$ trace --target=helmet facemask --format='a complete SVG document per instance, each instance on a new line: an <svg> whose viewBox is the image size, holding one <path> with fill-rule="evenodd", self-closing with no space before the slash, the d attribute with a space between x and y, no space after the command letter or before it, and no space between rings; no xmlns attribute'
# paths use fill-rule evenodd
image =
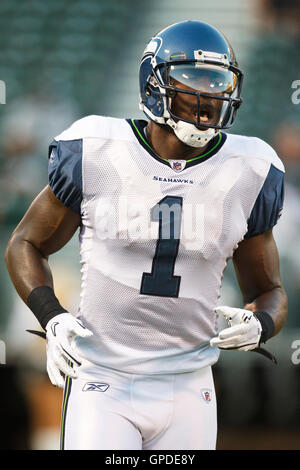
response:
<svg viewBox="0 0 300 470"><path fill-rule="evenodd" d="M152 96L155 103L162 110L160 119L153 119L157 122L169 125L180 140L186 144L195 147L203 147L222 129L230 128L233 124L236 112L241 103L240 93L242 84L242 74L239 69L229 64L228 60L213 57L213 60L207 60L203 62L196 59L191 61L182 60L168 61L155 65L155 58L152 58L153 71L148 81L148 94ZM176 106L176 96L180 96L181 110ZM214 54L200 51L194 51L205 55Z"/></svg>
<svg viewBox="0 0 300 470"><path fill-rule="evenodd" d="M171 127L178 138L188 145L195 147L201 147L207 144L212 138L218 134L219 130L231 127L236 111L240 105L239 88L240 81L237 73L227 68L215 65L201 64L181 61L173 62L154 67L153 78L150 82L151 93L158 94L165 103L165 111L164 116L168 118L165 123ZM175 103L180 95L180 107Z"/></svg>

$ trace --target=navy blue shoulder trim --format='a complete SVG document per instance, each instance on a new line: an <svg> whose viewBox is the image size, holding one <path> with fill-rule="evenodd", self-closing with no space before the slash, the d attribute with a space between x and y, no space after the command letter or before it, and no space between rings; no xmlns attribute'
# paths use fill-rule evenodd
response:
<svg viewBox="0 0 300 470"><path fill-rule="evenodd" d="M82 199L82 139L77 140L63 141L53 141L49 147L48 179L50 188L56 197L67 207L80 214L80 207Z"/></svg>
<svg viewBox="0 0 300 470"><path fill-rule="evenodd" d="M245 236L247 238L261 234L272 228L277 222L282 212L284 197L284 173L271 164L270 169L259 194L254 205L248 221L248 230Z"/></svg>

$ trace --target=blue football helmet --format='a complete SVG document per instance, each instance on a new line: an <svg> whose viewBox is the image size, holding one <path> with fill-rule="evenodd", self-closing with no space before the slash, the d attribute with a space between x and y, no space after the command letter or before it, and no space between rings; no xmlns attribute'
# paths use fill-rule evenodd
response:
<svg viewBox="0 0 300 470"><path fill-rule="evenodd" d="M215 28L206 23L199 21L183 21L165 28L153 37L146 47L141 60L139 76L140 84L140 108L150 119L159 124L169 125L180 140L190 146L201 147L205 145L222 129L228 129L233 125L237 110L241 104L241 93L243 74L239 68L232 48L227 39ZM174 99L180 92L183 104L178 112L176 108ZM192 114L195 118L191 119Z"/></svg>

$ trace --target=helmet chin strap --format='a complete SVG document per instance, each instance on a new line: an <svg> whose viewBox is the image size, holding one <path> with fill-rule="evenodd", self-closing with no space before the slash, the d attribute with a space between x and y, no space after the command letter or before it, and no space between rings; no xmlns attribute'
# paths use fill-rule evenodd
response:
<svg viewBox="0 0 300 470"><path fill-rule="evenodd" d="M193 124L181 121L176 122L171 118L166 121L166 124L170 126L173 130L178 139L187 145L193 147L199 147L197 148L203 147L208 144L208 142L216 136L219 131L213 128L209 128L205 131L201 131L194 126Z"/></svg>

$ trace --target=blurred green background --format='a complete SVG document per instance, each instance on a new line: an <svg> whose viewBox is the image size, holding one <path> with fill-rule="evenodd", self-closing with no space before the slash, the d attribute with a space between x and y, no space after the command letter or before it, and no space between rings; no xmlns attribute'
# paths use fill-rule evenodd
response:
<svg viewBox="0 0 300 470"><path fill-rule="evenodd" d="M145 117L138 109L138 75L139 61L145 45L156 32L169 24L186 19L198 19L209 22L224 32L232 44L245 77L242 96L244 100L232 132L260 137L273 146L283 161L286 169L286 195L284 212L274 232L280 255L282 279L289 297L289 316L283 331L268 343L268 347L276 356L279 362L277 366L254 353L223 352L219 362L214 368L219 410L218 449L300 449L300 352L300 314L299 310L300 272L300 104L293 103L293 83L300 78L300 0L187 0L183 2L179 0L54 0L46 3L42 0L0 0L0 78L6 85L6 104L0 104L0 296L1 300L0 333L6 364L0 366L1 381L0 402L0 449L58 449L61 393L51 386L45 372L45 350L43 341L26 333L25 329L38 327L36 320L14 291L4 265L3 256L9 236L37 194L47 183L47 148L52 139L74 121L90 113L122 117ZM80 271L77 234L70 243L49 261L54 273L56 293L66 307L75 312L79 301ZM243 305L230 261L222 287L222 302L235 306Z"/></svg>

